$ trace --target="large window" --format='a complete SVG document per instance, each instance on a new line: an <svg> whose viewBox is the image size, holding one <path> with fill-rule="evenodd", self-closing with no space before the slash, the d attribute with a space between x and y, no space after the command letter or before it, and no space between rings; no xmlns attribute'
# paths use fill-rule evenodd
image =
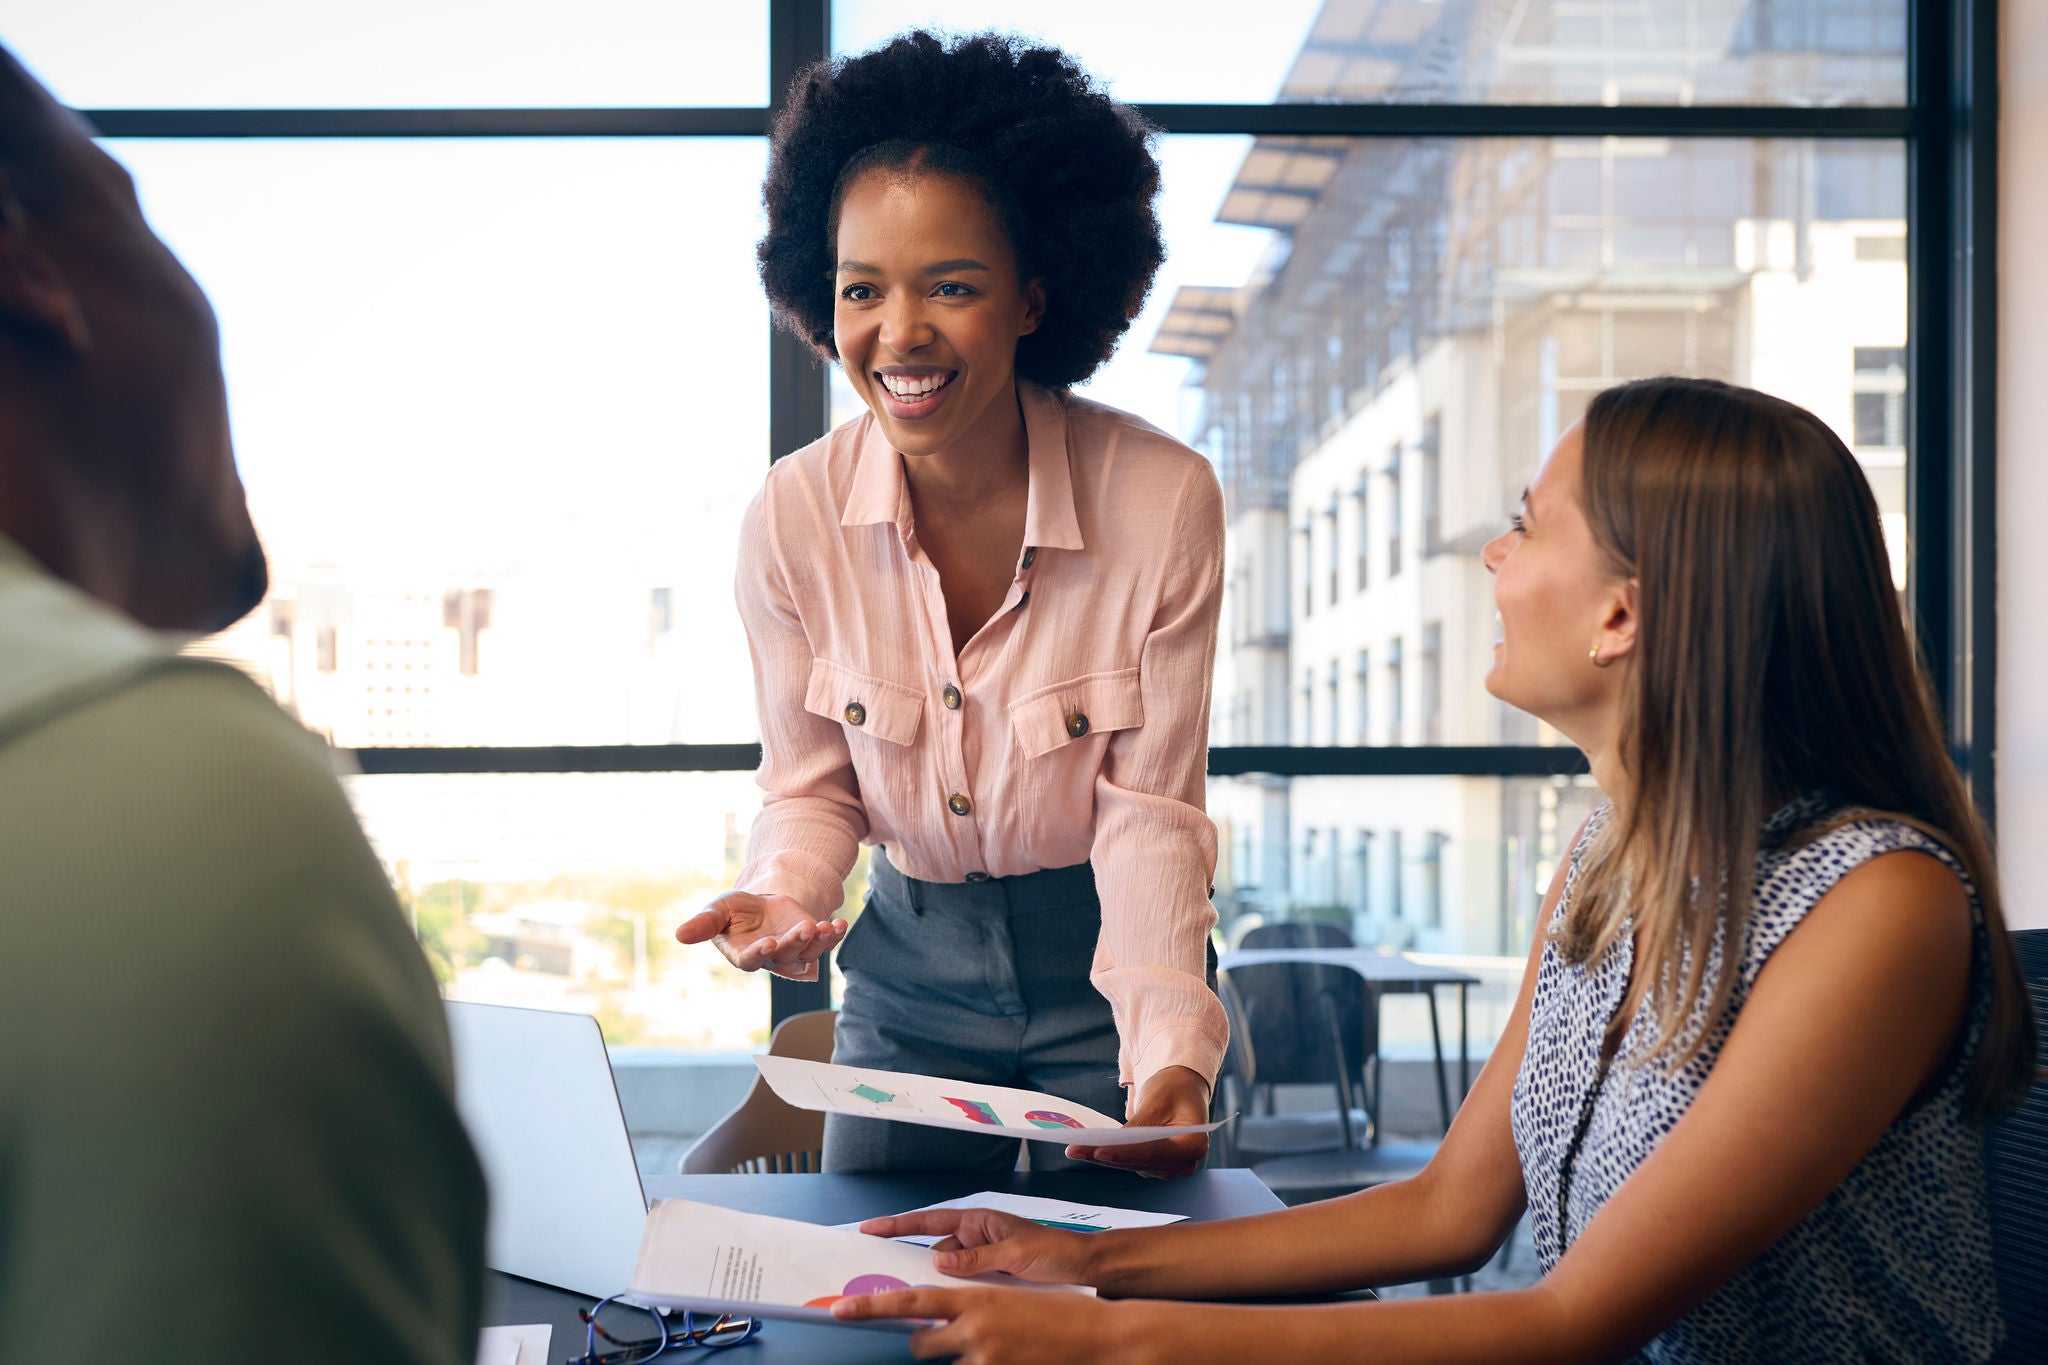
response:
<svg viewBox="0 0 2048 1365"><path fill-rule="evenodd" d="M4 6L8 41L70 101L92 111L222 314L239 455L279 581L264 609L217 641L363 767L351 792L452 991L591 1008L618 1043L737 1047L819 990L735 979L667 946L674 919L731 879L754 807L751 672L729 594L738 518L770 461L858 411L852 392L771 333L751 268L770 106L803 60L864 49L910 26L1018 28L1063 46L1160 125L1167 266L1116 357L1084 390L1178 435L1213 460L1227 495L1226 629L1216 668L1210 790L1224 927L1301 914L1341 921L1361 942L1464 959L1502 988L1482 1019L1503 1016L1545 882L1596 794L1557 735L1494 702L1480 685L1496 626L1478 548L1501 527L1536 462L1600 387L1641 374L1708 374L1780 393L1815 410L1849 441L1877 493L1894 562L1974 781L1987 790L1990 645L1976 555L1953 531L1990 497L1983 432L1966 399L1985 374L1986 188L1970 171L1990 131L1965 120L1991 49L1981 6L1882 0L1533 0L1516 4L1354 0L1142 4L775 0L726 5L366 3L341 16L239 0Z"/></svg>

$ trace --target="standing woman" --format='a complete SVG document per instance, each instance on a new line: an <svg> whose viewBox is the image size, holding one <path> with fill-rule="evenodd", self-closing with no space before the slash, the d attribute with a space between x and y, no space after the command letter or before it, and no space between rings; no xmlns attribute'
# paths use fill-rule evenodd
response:
<svg viewBox="0 0 2048 1365"><path fill-rule="evenodd" d="M836 1062L1044 1090L1143 1125L1202 1123L1228 1034L1207 966L1216 833L1204 812L1206 736L1221 587L1223 500L1206 460L1139 419L1068 393L1105 361L1143 302L1162 256L1149 130L1058 51L991 34L945 42L917 31L861 57L815 66L799 78L773 132L760 272L780 321L841 367L869 411L774 466L744 525L736 591L756 670L766 796L738 887L676 930L683 943L714 942L736 966L812 981L821 956L845 938ZM830 1114L824 1147L828 1171L1011 1169L1016 1141ZM1191 1173L1207 1151L1205 1135L1131 1147L1067 1147L1066 1156L1162 1175ZM860 843L874 845L866 909L852 935L835 915Z"/></svg>

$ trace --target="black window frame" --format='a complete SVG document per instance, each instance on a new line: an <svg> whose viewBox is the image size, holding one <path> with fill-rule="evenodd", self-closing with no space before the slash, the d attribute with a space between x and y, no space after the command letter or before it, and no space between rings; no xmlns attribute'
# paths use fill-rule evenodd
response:
<svg viewBox="0 0 2048 1365"><path fill-rule="evenodd" d="M1908 10L1908 103L1882 107L1618 106L1411 104L1140 104L1140 112L1166 134L1403 138L1758 138L1879 140L1901 144L1907 163L1907 238L1908 607L1941 707L1952 751L1987 819L1994 818L1995 635L1997 0L1911 0ZM128 139L764 137L777 107L759 107L484 109L92 109L81 111L102 137ZM1216 747L1209 751L1210 775L1554 777L1586 771L1577 750L1536 746L1338 745ZM688 772L753 770L760 756L753 743L449 748L369 747L344 755L365 775L460 773ZM777 329L770 344L770 462L824 434L829 424L828 375L801 343ZM770 94L778 102L799 68L831 52L831 0L768 0ZM772 1017L827 1004L827 986L774 979Z"/></svg>

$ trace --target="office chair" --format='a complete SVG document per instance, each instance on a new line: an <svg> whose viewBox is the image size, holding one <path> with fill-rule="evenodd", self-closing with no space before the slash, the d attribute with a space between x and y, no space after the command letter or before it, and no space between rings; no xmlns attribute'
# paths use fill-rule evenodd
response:
<svg viewBox="0 0 2048 1365"><path fill-rule="evenodd" d="M743 1101L702 1136L681 1159L679 1171L685 1174L743 1173L748 1174L820 1172L825 1114L797 1109L778 1097L758 1073ZM773 1030L768 1054L824 1062L832 1060L837 1011L823 1009L790 1016Z"/></svg>

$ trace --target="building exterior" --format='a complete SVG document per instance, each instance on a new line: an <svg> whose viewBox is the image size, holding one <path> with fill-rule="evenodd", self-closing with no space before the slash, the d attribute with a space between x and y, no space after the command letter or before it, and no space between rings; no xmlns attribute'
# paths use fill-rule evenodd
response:
<svg viewBox="0 0 2048 1365"><path fill-rule="evenodd" d="M1902 579L1904 534L1905 167L1896 149L1850 143L1553 139L1430 141L1258 138L1216 217L1273 231L1273 248L1248 282L1181 289L1151 348L1190 358L1201 411L1189 439L1215 459L1225 487L1231 546L1211 742L1221 745L1516 745L1560 743L1558 735L1488 697L1482 684L1497 630L1479 548L1505 526L1536 463L1601 387L1666 372L1717 377L1775 392L1812 409L1848 440L1873 482ZM1244 779L1212 782L1225 910L1344 921L1362 941L1451 954L1520 955L1557 859L1598 795L1584 781L1449 777ZM1331 0L1316 23L1282 98L1436 97L1607 101L1738 99L1758 81L1838 79L1845 64L1897 62L1898 7L1877 3L1783 7L1768 2L1417 5L1399 0ZM1683 44L1642 28L1650 13L1685 27Z"/></svg>

